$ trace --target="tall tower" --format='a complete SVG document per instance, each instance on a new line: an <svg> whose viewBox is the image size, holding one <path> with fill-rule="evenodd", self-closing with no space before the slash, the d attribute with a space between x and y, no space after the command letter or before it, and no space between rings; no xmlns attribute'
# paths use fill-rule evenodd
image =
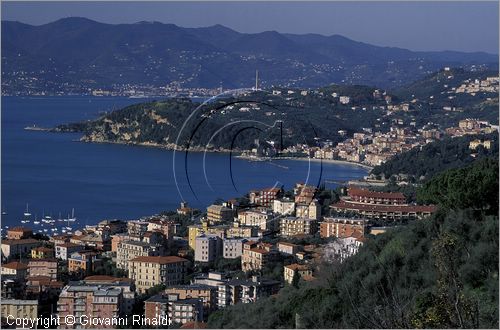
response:
<svg viewBox="0 0 500 330"><path fill-rule="evenodd" d="M255 89L257 92L258 88L258 70L256 70L255 83Z"/></svg>

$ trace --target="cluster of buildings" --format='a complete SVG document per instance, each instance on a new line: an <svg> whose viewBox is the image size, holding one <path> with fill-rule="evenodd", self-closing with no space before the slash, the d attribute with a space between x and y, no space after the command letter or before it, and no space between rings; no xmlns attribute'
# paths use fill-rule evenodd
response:
<svg viewBox="0 0 500 330"><path fill-rule="evenodd" d="M451 127L446 129L446 134L453 137L456 137L468 135L489 134L498 131L498 126L492 125L487 121L471 118L467 118L459 121L458 127Z"/></svg>
<svg viewBox="0 0 500 330"><path fill-rule="evenodd" d="M484 92L491 93L499 93L499 77L487 77L481 80L479 79L473 79L475 80L469 79L465 80L460 86L454 89L454 93L465 93L474 96L478 93Z"/></svg>
<svg viewBox="0 0 500 330"><path fill-rule="evenodd" d="M434 206L409 205L402 194L375 192L351 186L339 202L328 205L320 198L316 187L298 183L291 191L285 192L283 188L271 188L249 191L248 202L229 200L220 205L210 205L197 223L187 227L187 237L177 237L179 224L166 216L156 216L130 221L104 221L69 234L51 236L45 239L36 238L28 227L10 228L1 243L2 257L2 318L15 313L24 317L47 315L67 316L90 315L97 318L127 318L135 310L139 295L147 295L143 306L145 318L165 318L175 323L190 325L194 322L201 325L214 310L239 303L248 303L276 294L285 285L295 285L301 281L313 281L318 265L323 262L342 262L357 252L366 240L370 232L374 234L387 230L373 227L373 220L391 221L426 217L434 211ZM238 270L216 272L215 265L223 259L237 266ZM188 217L193 211L184 203L176 212ZM90 327L79 322L72 324L60 324L61 328ZM322 243L307 244L309 238L319 239ZM280 268L281 278L275 278L276 268Z"/></svg>

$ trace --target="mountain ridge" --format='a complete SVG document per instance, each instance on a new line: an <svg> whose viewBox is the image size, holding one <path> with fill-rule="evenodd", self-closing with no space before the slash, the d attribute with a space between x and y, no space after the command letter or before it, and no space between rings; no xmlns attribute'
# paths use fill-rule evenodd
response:
<svg viewBox="0 0 500 330"><path fill-rule="evenodd" d="M216 88L222 85L232 88L248 86L255 74L255 70L259 70L263 86L317 87L333 83L360 84L393 87L408 83L445 66L470 66L498 68L498 56L482 52L468 53L451 51L439 52L417 52L395 47L377 46L357 41L338 35L325 36L320 34L291 34L268 31L257 33L241 33L219 24L207 27L187 28L160 22L139 22L131 24L113 24L103 23L80 17L71 17L40 25L31 25L14 21L2 21L4 55L2 59L4 89L40 89L44 86L69 85L87 89L109 88L114 85L145 85L162 86L173 84L189 88L198 87ZM21 79L17 74L20 70L26 74Z"/></svg>

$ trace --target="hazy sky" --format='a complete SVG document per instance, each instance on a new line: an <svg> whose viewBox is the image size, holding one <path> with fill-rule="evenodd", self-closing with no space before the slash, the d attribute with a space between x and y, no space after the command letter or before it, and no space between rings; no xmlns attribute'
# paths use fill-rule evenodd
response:
<svg viewBox="0 0 500 330"><path fill-rule="evenodd" d="M15 20L35 25L44 24L63 17L76 16L85 17L107 23L131 23L143 20L177 24L184 27L195 27L222 24L240 32L259 32L271 30L292 33L318 33L326 35L339 34L356 40L378 45L402 47L414 50L440 50L483 51L498 54L499 42L499 1L481 2L476 1L464 2L361 2L356 1L342 2L166 2L10 2L2 1L2 20Z"/></svg>

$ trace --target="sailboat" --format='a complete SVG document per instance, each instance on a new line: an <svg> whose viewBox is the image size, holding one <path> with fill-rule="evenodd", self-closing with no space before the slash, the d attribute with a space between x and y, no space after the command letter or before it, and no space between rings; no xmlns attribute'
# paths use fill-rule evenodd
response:
<svg viewBox="0 0 500 330"><path fill-rule="evenodd" d="M29 206L27 202L26 207L26 211L24 212L24 216L26 217L30 217L31 215L31 213L29 211Z"/></svg>
<svg viewBox="0 0 500 330"><path fill-rule="evenodd" d="M35 219L33 223L36 225L40 224L40 221L37 220L37 215L35 215Z"/></svg>
<svg viewBox="0 0 500 330"><path fill-rule="evenodd" d="M29 216L30 218L31 214L29 211L29 207L27 202L26 207L26 211L24 213L24 219L20 221L22 222L20 223L29 223L30 221Z"/></svg>
<svg viewBox="0 0 500 330"><path fill-rule="evenodd" d="M75 222L76 220L74 213L74 208L72 208L72 214L71 218L66 219L70 222Z"/></svg>
<svg viewBox="0 0 500 330"><path fill-rule="evenodd" d="M69 216L69 215L68 213L68 218L66 219L67 223L67 226L62 228L66 229L67 231L71 231L72 229L73 228L69 226L69 223L71 219ZM74 209L73 210L74 212Z"/></svg>

